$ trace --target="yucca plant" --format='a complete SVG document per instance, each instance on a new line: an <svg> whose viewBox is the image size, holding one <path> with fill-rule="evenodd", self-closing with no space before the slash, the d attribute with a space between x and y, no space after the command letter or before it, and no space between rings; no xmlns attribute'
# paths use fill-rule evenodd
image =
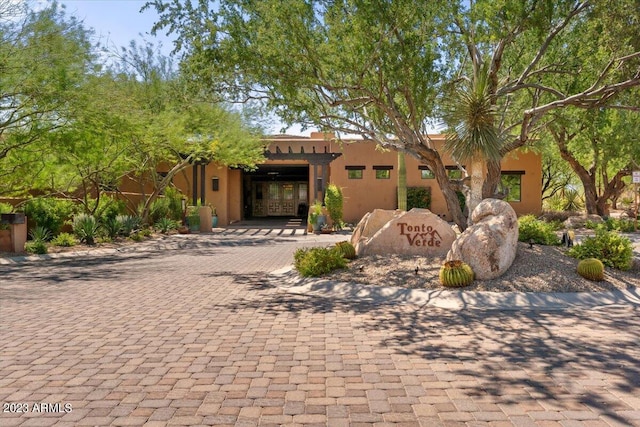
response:
<svg viewBox="0 0 640 427"><path fill-rule="evenodd" d="M98 235L99 225L96 219L93 215L83 214L79 214L74 217L73 224L73 231L76 236L80 241L85 243L91 245L95 244L95 240Z"/></svg>
<svg viewBox="0 0 640 427"><path fill-rule="evenodd" d="M120 215L115 218L121 223L120 235L124 237L129 237L131 233L136 231L140 229L142 222L140 218L136 216L124 215Z"/></svg>
<svg viewBox="0 0 640 427"><path fill-rule="evenodd" d="M52 236L50 231L45 227L41 226L37 226L31 230L29 234L33 242L46 242L50 240Z"/></svg>
<svg viewBox="0 0 640 427"><path fill-rule="evenodd" d="M120 215L115 217L107 218L102 226L107 236L111 239L116 238L119 234L122 228L122 224L120 220L119 221Z"/></svg>

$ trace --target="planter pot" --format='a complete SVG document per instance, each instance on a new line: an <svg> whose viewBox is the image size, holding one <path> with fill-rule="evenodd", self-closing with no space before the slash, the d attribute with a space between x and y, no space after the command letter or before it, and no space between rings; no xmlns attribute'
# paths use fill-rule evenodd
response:
<svg viewBox="0 0 640 427"><path fill-rule="evenodd" d="M189 230L193 232L201 230L200 229L200 219L198 215L194 215L186 218L187 224L189 228Z"/></svg>
<svg viewBox="0 0 640 427"><path fill-rule="evenodd" d="M215 216L212 216L212 228L216 228L218 224L218 219L217 215L213 215Z"/></svg>

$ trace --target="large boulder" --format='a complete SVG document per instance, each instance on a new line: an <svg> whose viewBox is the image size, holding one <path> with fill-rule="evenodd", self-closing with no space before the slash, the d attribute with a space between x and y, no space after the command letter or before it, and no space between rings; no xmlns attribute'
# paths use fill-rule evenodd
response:
<svg viewBox="0 0 640 427"><path fill-rule="evenodd" d="M395 254L429 256L445 256L457 236L448 223L426 209L415 208L408 212L398 211L388 211L376 214L377 219L390 218L387 222L380 226L374 234L368 237L374 229L372 217L376 211L368 215L367 224L363 226L363 232L357 235L354 231L356 251L358 255L381 254ZM380 223L376 222L376 226Z"/></svg>
<svg viewBox="0 0 640 427"><path fill-rule="evenodd" d="M476 279L492 279L500 276L509 268L515 259L518 240L518 223L516 213L508 203L498 199L485 199L473 210L471 219L473 224L464 231L453 244L447 255L447 261L460 260L471 266L475 274Z"/></svg>
<svg viewBox="0 0 640 427"><path fill-rule="evenodd" d="M356 226L353 233L352 232L351 243L357 248L358 243L369 239L395 216L402 214L403 211L397 210L392 210L376 209L371 212L366 213Z"/></svg>

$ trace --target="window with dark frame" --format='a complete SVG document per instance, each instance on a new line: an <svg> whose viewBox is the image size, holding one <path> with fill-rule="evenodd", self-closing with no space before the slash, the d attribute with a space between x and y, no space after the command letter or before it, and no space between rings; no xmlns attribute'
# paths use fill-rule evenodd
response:
<svg viewBox="0 0 640 427"><path fill-rule="evenodd" d="M393 166L391 165L376 165L372 167L375 171L375 175L376 179L390 179L390 172L393 168Z"/></svg>
<svg viewBox="0 0 640 427"><path fill-rule="evenodd" d="M506 197L502 200L509 202L522 202L522 176L526 173L523 171L502 171L501 174L501 178L499 186L499 190L504 193L506 193Z"/></svg>
<svg viewBox="0 0 640 427"><path fill-rule="evenodd" d="M362 179L363 177L363 170L367 167L363 166L345 166L348 175L348 179Z"/></svg>
<svg viewBox="0 0 640 427"><path fill-rule="evenodd" d="M418 167L421 173L421 179L435 179L435 175L428 167L428 166L423 165L418 166Z"/></svg>

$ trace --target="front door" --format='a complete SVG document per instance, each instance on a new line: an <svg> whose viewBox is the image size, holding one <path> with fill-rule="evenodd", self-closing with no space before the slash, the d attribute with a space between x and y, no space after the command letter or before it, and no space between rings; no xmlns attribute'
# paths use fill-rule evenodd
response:
<svg viewBox="0 0 640 427"><path fill-rule="evenodd" d="M306 209L308 196L308 186L306 182L271 182L267 183L256 183L254 189L253 216L297 216L301 210L299 205L304 204ZM263 194L266 195L266 200L263 200Z"/></svg>

